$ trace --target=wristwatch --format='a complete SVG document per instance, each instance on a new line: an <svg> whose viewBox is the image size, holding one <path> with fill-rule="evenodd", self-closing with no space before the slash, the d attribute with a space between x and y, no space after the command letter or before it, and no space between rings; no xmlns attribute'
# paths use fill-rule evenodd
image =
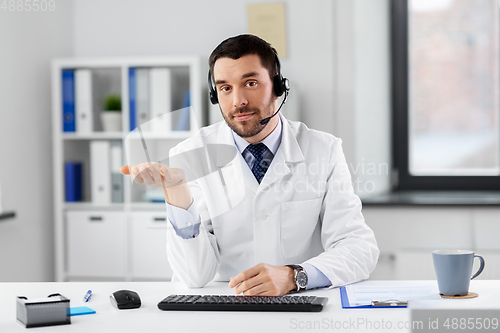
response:
<svg viewBox="0 0 500 333"><path fill-rule="evenodd" d="M299 291L306 290L307 285L308 281L308 277L306 272L301 266L292 264L290 265L285 265L293 269L295 273L295 282L297 287L296 291Z"/></svg>

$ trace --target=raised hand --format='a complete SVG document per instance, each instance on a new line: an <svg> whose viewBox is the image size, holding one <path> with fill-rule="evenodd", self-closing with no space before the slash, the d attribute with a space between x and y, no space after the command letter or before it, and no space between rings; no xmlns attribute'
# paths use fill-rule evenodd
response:
<svg viewBox="0 0 500 333"><path fill-rule="evenodd" d="M125 175L131 175L137 184L144 184L155 187L162 187L163 189L166 201L172 205L186 209L191 205L192 199L190 191L187 185L185 175L182 169L169 167L159 163L143 163L136 166L130 165L125 165L120 168L120 172Z"/></svg>

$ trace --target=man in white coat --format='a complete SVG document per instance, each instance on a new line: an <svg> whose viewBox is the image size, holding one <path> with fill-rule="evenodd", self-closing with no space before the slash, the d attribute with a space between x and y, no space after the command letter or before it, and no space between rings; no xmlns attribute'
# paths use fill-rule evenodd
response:
<svg viewBox="0 0 500 333"><path fill-rule="evenodd" d="M229 286L244 295L283 295L290 291L332 286L340 286L366 279L375 267L379 252L373 232L364 222L359 198L354 194L348 168L341 146L341 140L329 134L310 129L302 123L289 121L279 113L289 90L288 81L282 77L277 52L264 40L252 35L241 35L224 40L212 53L209 60L209 80L212 103L218 103L225 121L201 129L195 136L181 143L171 150L170 166L144 163L140 165L123 167L121 172L129 175L129 169L136 183L163 187L167 208L168 225L167 234L167 255L176 279L191 287L202 287L211 281L229 281ZM284 95L284 100L279 104L279 96ZM203 154L189 154L197 151Z"/></svg>

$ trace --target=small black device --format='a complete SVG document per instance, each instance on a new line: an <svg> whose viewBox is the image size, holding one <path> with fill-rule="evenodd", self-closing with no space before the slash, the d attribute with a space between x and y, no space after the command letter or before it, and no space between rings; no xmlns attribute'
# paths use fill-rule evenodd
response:
<svg viewBox="0 0 500 333"><path fill-rule="evenodd" d="M298 291L305 290L307 286L308 281L308 277L307 274L304 269L300 266L291 264L292 265L285 265L293 269L295 273L295 282L297 287L296 291Z"/></svg>
<svg viewBox="0 0 500 333"><path fill-rule="evenodd" d="M125 309L130 309L139 308L141 305L141 300L139 296L136 292L128 290L118 290L110 295L110 300L112 304L120 310Z"/></svg>
<svg viewBox="0 0 500 333"><path fill-rule="evenodd" d="M292 312L320 312L329 299L325 297L309 296L264 296L216 295L170 295L157 304L160 310L181 311L269 311Z"/></svg>
<svg viewBox="0 0 500 333"><path fill-rule="evenodd" d="M275 52L275 58L277 70L277 74L273 78L273 89L275 94L279 97L290 90L290 85L288 79L283 77L281 71L281 67L279 59L277 54ZM208 74L208 78L209 96L211 103L215 105L219 103L217 93L212 83L211 73L209 69ZM283 101L282 105L285 103ZM287 95L284 96L287 97Z"/></svg>
<svg viewBox="0 0 500 333"><path fill-rule="evenodd" d="M35 327L59 325L71 324L70 310L69 306L70 304L70 300L60 294L56 293L48 296L44 299L38 299L30 300L23 296L18 296L17 301L17 321L27 328Z"/></svg>

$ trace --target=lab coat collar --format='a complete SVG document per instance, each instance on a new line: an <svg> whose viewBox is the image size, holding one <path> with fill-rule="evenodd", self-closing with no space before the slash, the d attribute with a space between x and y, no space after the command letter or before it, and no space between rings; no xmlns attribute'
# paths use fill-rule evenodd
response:
<svg viewBox="0 0 500 333"><path fill-rule="evenodd" d="M279 115L282 121L283 126L282 131L282 138L280 147L277 151L282 150L284 156L285 162L290 163L295 163L304 161L305 159L301 149L298 143L294 132L297 129L292 129L291 125L281 113Z"/></svg>
<svg viewBox="0 0 500 333"><path fill-rule="evenodd" d="M222 159L217 159L217 168L227 167L234 180L245 184L245 186L255 192L268 186L283 177L290 172L289 164L301 162L305 160L304 156L295 136L295 129L281 113L279 113L282 125L282 136L281 143L272 162L261 183L260 186L240 153L237 153L234 159L228 163ZM233 136L232 131L226 123L222 122L218 131L217 142L220 144L232 145L238 152ZM231 169L237 168L241 168L241 173ZM240 178L243 175L244 180Z"/></svg>
<svg viewBox="0 0 500 333"><path fill-rule="evenodd" d="M256 180L252 172L249 168L235 143L232 131L226 123L222 120L217 136L217 143L220 144L233 146L236 152L236 156L229 163L221 156L217 156L216 162L217 168L226 170L228 176L235 182L243 185L256 194L259 184Z"/></svg>
<svg viewBox="0 0 500 333"><path fill-rule="evenodd" d="M268 187L282 178L291 172L290 164L297 163L304 161L304 156L295 136L292 127L288 121L280 114L281 121L283 126L282 131L282 138L280 146L259 187L258 188L258 192L264 191Z"/></svg>

